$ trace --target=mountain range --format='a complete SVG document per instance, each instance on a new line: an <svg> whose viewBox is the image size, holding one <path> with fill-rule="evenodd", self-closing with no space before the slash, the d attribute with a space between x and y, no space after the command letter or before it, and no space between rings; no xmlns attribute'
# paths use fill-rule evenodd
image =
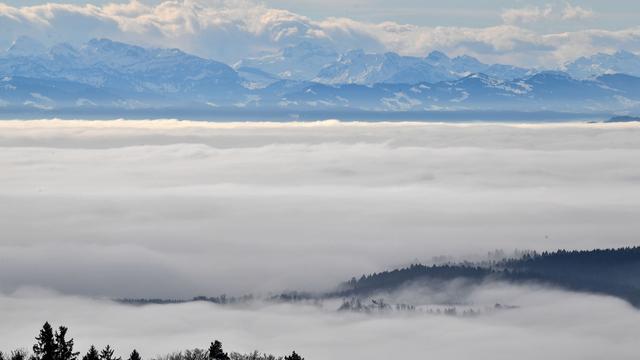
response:
<svg viewBox="0 0 640 360"><path fill-rule="evenodd" d="M290 111L342 109L381 112L486 110L497 111L628 112L640 111L640 57L632 53L622 52L584 57L565 65L561 71L535 70L500 64L485 64L470 56L450 57L436 50L424 57L402 56L392 52L377 54L354 50L341 54L329 48L303 42L275 53L242 60L231 66L217 61L188 54L178 49L146 48L105 39L95 39L79 46L63 43L47 48L33 39L22 37L0 55L0 109L35 109L52 112L73 108L138 109L175 107L211 109L276 109Z"/></svg>
<svg viewBox="0 0 640 360"><path fill-rule="evenodd" d="M353 50L340 54L327 47L306 42L293 46L289 46L276 53L242 60L233 65L240 73L253 73L260 72L267 75L269 79L282 79L304 81L311 81L327 84L353 84L370 85L378 83L398 83L415 84L423 82L437 82L458 79L473 73L483 73L504 80L510 80L532 74L533 70L499 64L487 65L470 56L461 56L450 58L442 52L434 51L424 57L402 56L392 52L380 54L374 53L366 53L362 50Z"/></svg>
<svg viewBox="0 0 640 360"><path fill-rule="evenodd" d="M606 74L617 74L621 73L636 76L640 76L640 57L628 51L619 51L612 54L599 53L588 57L581 57L572 62L565 65L564 70L572 76L579 79L587 79Z"/></svg>

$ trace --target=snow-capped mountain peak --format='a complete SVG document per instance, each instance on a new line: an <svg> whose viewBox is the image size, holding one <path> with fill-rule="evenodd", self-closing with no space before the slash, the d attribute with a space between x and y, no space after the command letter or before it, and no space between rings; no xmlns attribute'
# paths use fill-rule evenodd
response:
<svg viewBox="0 0 640 360"><path fill-rule="evenodd" d="M296 45L286 47L276 52L258 57L243 59L232 66L236 69L255 69L274 77L278 78L297 80L309 80L315 77L324 66L337 60L339 56L337 52L330 48L309 42L302 42Z"/></svg>
<svg viewBox="0 0 640 360"><path fill-rule="evenodd" d="M599 53L591 56L579 58L565 65L564 68L570 75L576 78L583 79L595 78L601 75L608 74L624 73L636 76L640 76L640 56L628 51L621 50L611 54Z"/></svg>
<svg viewBox="0 0 640 360"><path fill-rule="evenodd" d="M19 39L8 54L0 55L0 98L11 106L28 106L39 109L54 109L59 106L150 107L156 106L257 107L263 106L290 110L347 108L371 111L422 111L436 109L492 109L498 107L506 109L525 110L554 109L560 111L576 111L580 109L640 109L640 78L629 75L607 75L585 80L576 79L565 72L555 71L538 72L509 65L487 65L470 56L451 57L441 52L433 52L426 57L404 56L393 52L371 53L361 50L352 50L340 55L330 49L306 42L251 61L256 67L243 66L232 68L222 63L188 54L178 49L146 48L105 39L96 39L78 47L68 44L58 44L45 51L27 39ZM578 61L633 68L638 57L629 51L611 54L599 54ZM314 82L302 79L318 69ZM278 73L266 71L262 68L282 71Z"/></svg>
<svg viewBox="0 0 640 360"><path fill-rule="evenodd" d="M531 73L530 70L507 65L487 65L470 56L460 56L452 58L440 51L433 51L424 58L404 56L391 52L382 54L366 53L362 50L352 50L341 55L338 60L322 69L314 80L320 82L330 84L348 83L359 84L390 83L404 83L415 84L425 82L433 83L441 81L454 80L475 73L485 73L493 77L506 80L510 80L526 76Z"/></svg>

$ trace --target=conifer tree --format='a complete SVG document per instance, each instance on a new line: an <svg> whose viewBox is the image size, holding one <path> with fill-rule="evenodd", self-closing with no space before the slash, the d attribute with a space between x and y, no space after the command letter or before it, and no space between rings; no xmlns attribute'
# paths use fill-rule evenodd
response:
<svg viewBox="0 0 640 360"><path fill-rule="evenodd" d="M56 360L76 360L80 352L73 352L74 340L72 339L66 340L66 335L68 330L69 329L63 326L60 326L58 331L55 333L56 349Z"/></svg>
<svg viewBox="0 0 640 360"><path fill-rule="evenodd" d="M223 352L222 345L220 341L216 340L210 344L208 360L230 360L228 354Z"/></svg>
<svg viewBox="0 0 640 360"><path fill-rule="evenodd" d="M20 350L16 350L12 351L10 356L8 360L26 360L28 355L27 351L22 349L18 349Z"/></svg>
<svg viewBox="0 0 640 360"><path fill-rule="evenodd" d="M0 360L5 360L5 357L3 352L1 350L0 352Z"/></svg>
<svg viewBox="0 0 640 360"><path fill-rule="evenodd" d="M293 352L290 356L285 356L284 360L305 360L301 356L294 351Z"/></svg>
<svg viewBox="0 0 640 360"><path fill-rule="evenodd" d="M134 349L130 355L128 360L142 360L141 357L137 351L137 350Z"/></svg>
<svg viewBox="0 0 640 360"><path fill-rule="evenodd" d="M121 360L121 358L119 357L115 357L114 354L114 350L109 346L111 345L107 345L100 353L99 358L101 360Z"/></svg>
<svg viewBox="0 0 640 360"><path fill-rule="evenodd" d="M97 350L94 345L91 345L91 346L87 353L83 356L82 360L100 360L99 354Z"/></svg>
<svg viewBox="0 0 640 360"><path fill-rule="evenodd" d="M48 322L45 322L39 334L36 338L37 343L33 347L34 357L33 355L34 360L56 360L56 352L57 348L52 327Z"/></svg>

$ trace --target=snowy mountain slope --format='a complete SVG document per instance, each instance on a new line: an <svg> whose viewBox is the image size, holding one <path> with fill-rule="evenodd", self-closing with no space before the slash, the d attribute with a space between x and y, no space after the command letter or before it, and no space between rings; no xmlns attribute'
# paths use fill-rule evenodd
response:
<svg viewBox="0 0 640 360"><path fill-rule="evenodd" d="M451 58L439 51L431 52L426 58L403 56L391 52L383 54L369 54L359 50L354 50L343 55L335 62L323 68L314 80L326 84L341 84L345 83L369 85L379 83L404 83L415 84L425 82L432 83L459 79L473 73L483 73L504 80L509 80L526 76L532 73L530 70L508 65L487 65L470 56L462 56Z"/></svg>
<svg viewBox="0 0 640 360"><path fill-rule="evenodd" d="M435 82L447 80L454 78L445 69L429 64L423 58L403 56L391 52L383 54L368 54L361 50L354 50L342 55L336 62L325 67L320 71L314 81L329 84L364 84L387 83L424 82Z"/></svg>
<svg viewBox="0 0 640 360"><path fill-rule="evenodd" d="M162 98L170 94L176 99L206 95L214 97L233 97L238 93L243 93L246 89L240 85L242 81L238 73L226 64L190 55L176 49L149 49L104 39L90 41L78 48L65 44L56 45L44 53L33 54L22 51L17 55L8 50L8 55L0 57L0 76L6 76L47 80L63 80L99 88L110 89L110 93L117 93L124 97L137 99L157 97Z"/></svg>
<svg viewBox="0 0 640 360"><path fill-rule="evenodd" d="M640 78L630 77L623 79L606 78L593 80L576 80L564 73L556 72L546 72L511 81L494 78L484 74L473 74L458 80L440 82L433 84L426 83L416 84L383 84L368 85L348 84L338 85L314 84L282 95L289 107L302 107L354 108L377 111L467 110L481 109L486 110L509 110L530 111L549 110L573 112L580 111L607 111L625 109L639 109L640 93L629 91L640 84Z"/></svg>
<svg viewBox="0 0 640 360"><path fill-rule="evenodd" d="M610 74L624 74L640 76L640 56L627 51L619 51L612 54L599 53L588 57L582 57L565 65L565 71L573 77L580 79L584 79L595 78L601 75Z"/></svg>
<svg viewBox="0 0 640 360"><path fill-rule="evenodd" d="M283 79L259 68L244 66L233 68L216 61L193 56L176 49L149 49L103 39L90 41L78 48L64 43L44 50L28 39L22 38L0 57L0 107L27 108L50 110L69 108L144 108L267 109L305 110L346 109L376 111L486 110L592 112L610 111L623 112L640 111L640 77L621 74L607 75L586 79L577 79L564 72L550 71L532 73L528 70L506 65L486 65L469 56L449 57L445 53L433 52L424 58L400 56L394 53L368 54L361 51L349 52L322 69L316 81ZM331 57L333 53L308 45L301 45L282 52L290 60L311 56L316 61L324 56ZM285 66L285 62L276 62L277 66Z"/></svg>
<svg viewBox="0 0 640 360"><path fill-rule="evenodd" d="M295 46L286 47L274 54L270 54L259 57L244 59L233 65L235 69L249 68L256 69L281 79L298 80L312 80L324 66L335 61L339 55L332 49L308 42L303 42Z"/></svg>

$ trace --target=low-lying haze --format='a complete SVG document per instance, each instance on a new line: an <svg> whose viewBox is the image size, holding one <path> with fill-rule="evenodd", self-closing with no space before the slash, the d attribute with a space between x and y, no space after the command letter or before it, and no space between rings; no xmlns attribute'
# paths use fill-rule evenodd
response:
<svg viewBox="0 0 640 360"><path fill-rule="evenodd" d="M419 314L383 314L373 315L342 313L312 306L260 304L247 308L229 308L206 303L193 303L177 305L129 306L106 301L64 296L26 289L10 296L0 296L0 316L4 322L0 329L1 345L29 347L45 318L56 325L67 325L78 349L84 352L92 343L101 348L108 344L115 347L117 354L126 355L135 347L147 359L170 352L195 347L205 347L214 339L222 339L225 349L246 352L257 350L278 354L290 353L294 349L308 359L413 359L417 358L499 360L524 359L637 359L637 335L640 330L640 313L622 301L617 299L538 288L515 287L498 284L489 284L474 290L467 299L479 304L491 304L496 301L505 301L519 308L471 317Z"/></svg>
<svg viewBox="0 0 640 360"><path fill-rule="evenodd" d="M0 229L0 291L9 294L23 287L45 287L67 294L113 297L188 297L204 295L259 293L289 289L318 290L329 288L351 277L417 261L428 262L436 255L449 255L462 258L494 250L616 247L638 244L640 201L640 126L636 124L542 124L538 125L389 123L219 123L166 121L9 121L0 123Z"/></svg>

